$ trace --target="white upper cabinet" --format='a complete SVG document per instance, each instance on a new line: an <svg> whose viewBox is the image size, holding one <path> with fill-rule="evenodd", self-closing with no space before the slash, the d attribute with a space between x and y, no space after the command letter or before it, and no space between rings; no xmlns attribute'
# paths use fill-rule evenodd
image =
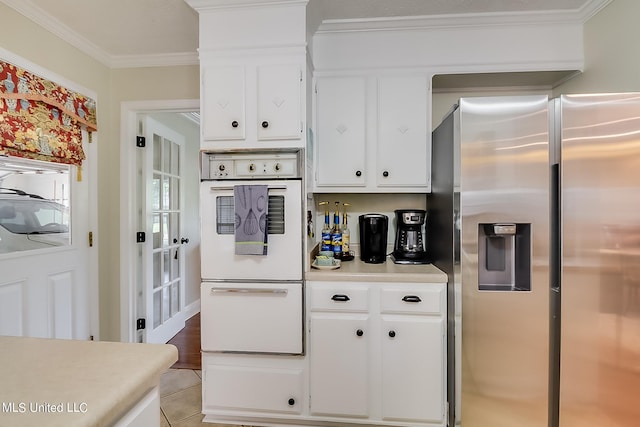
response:
<svg viewBox="0 0 640 427"><path fill-rule="evenodd" d="M203 98L202 131L205 140L240 140L245 139L246 118L245 109L245 66L227 66L225 67L213 67L203 68L202 72L203 76L201 89Z"/></svg>
<svg viewBox="0 0 640 427"><path fill-rule="evenodd" d="M318 143L316 170L318 186L337 186L364 187L366 183L366 177L367 171L365 166L366 142L366 116L365 112L366 104L365 87L366 80L362 77L344 77L319 79L316 86L317 96L317 128L316 132Z"/></svg>
<svg viewBox="0 0 640 427"><path fill-rule="evenodd" d="M238 65L212 66L202 65L202 131L204 148L251 148L300 145L303 132L303 122L301 118L302 104L301 106L303 77L302 70L299 64L256 64L247 63ZM260 141L270 141L273 145L268 145ZM279 141L297 140L297 142L280 142Z"/></svg>
<svg viewBox="0 0 640 427"><path fill-rule="evenodd" d="M258 140L300 139L302 134L301 107L301 97L302 71L297 65L265 65L257 67L258 90L257 95L257 110Z"/></svg>
<svg viewBox="0 0 640 427"><path fill-rule="evenodd" d="M316 122L315 191L352 192L430 192L431 135L430 130L430 82L426 75L411 74L388 76L323 76L316 79Z"/></svg>
<svg viewBox="0 0 640 427"><path fill-rule="evenodd" d="M381 187L417 187L423 189L428 188L430 183L430 169L431 159L429 123L427 100L428 82L426 77L390 77L378 78L377 84L378 103L377 131L376 186Z"/></svg>

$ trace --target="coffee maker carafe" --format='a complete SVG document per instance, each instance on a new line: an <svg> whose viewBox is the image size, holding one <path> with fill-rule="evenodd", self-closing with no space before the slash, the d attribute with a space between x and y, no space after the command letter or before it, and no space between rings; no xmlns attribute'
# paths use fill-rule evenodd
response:
<svg viewBox="0 0 640 427"><path fill-rule="evenodd" d="M426 210L395 210L397 229L394 248L392 255L392 260L398 264L427 264L429 261L425 248L425 244L422 230L426 219Z"/></svg>

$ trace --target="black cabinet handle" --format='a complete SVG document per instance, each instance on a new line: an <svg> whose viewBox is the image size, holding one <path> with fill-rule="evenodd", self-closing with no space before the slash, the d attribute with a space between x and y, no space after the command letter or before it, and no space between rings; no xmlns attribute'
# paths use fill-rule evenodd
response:
<svg viewBox="0 0 640 427"><path fill-rule="evenodd" d="M237 128L239 125L238 121L236 121L234 120L231 124L233 128Z"/></svg>
<svg viewBox="0 0 640 427"><path fill-rule="evenodd" d="M363 330L359 329L356 331L356 335L359 337L363 336L364 333Z"/></svg>
<svg viewBox="0 0 640 427"><path fill-rule="evenodd" d="M267 121L263 121L261 124L262 127L266 129L267 127L268 129L269 123L268 121Z"/></svg>
<svg viewBox="0 0 640 427"><path fill-rule="evenodd" d="M389 176L389 172L387 171L383 171L383 175L384 177L388 177Z"/></svg>
<svg viewBox="0 0 640 427"><path fill-rule="evenodd" d="M295 405L295 399L291 398L289 399L288 400L288 404L291 406Z"/></svg>
<svg viewBox="0 0 640 427"><path fill-rule="evenodd" d="M396 336L396 332L392 330L388 332L389 337L394 338Z"/></svg>
<svg viewBox="0 0 640 427"><path fill-rule="evenodd" d="M418 303L422 301L421 298L415 295L407 295L402 298L402 301L407 302L414 303Z"/></svg>
<svg viewBox="0 0 640 427"><path fill-rule="evenodd" d="M358 172L357 170L355 174L358 178L359 177L363 174L362 173L359 169Z"/></svg>
<svg viewBox="0 0 640 427"><path fill-rule="evenodd" d="M338 301L345 302L350 300L350 299L347 295L341 294L336 294L331 297L331 299L334 301Z"/></svg>

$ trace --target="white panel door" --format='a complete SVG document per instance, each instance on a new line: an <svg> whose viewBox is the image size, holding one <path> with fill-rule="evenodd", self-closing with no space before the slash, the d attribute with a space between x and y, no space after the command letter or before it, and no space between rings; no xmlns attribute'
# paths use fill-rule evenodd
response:
<svg viewBox="0 0 640 427"><path fill-rule="evenodd" d="M185 261L183 246L189 242L182 234L183 226L184 186L182 178L185 137L149 117L145 117L144 123L146 142L146 146L143 150L141 169L144 179L139 180L145 185L140 194L144 195L141 205L140 229L145 231L145 241L141 243L140 261L141 271L138 293L141 303L138 307L140 318L146 318L144 341L150 343L166 343L184 327L185 319L182 313L184 306Z"/></svg>
<svg viewBox="0 0 640 427"><path fill-rule="evenodd" d="M312 313L310 324L310 395L311 401L310 410L312 415L323 415L361 417L369 417L369 343L371 339L368 315L352 314Z"/></svg>
<svg viewBox="0 0 640 427"><path fill-rule="evenodd" d="M444 419L445 383L446 367L444 360L444 321L442 317L408 316L383 316L381 324L382 352L382 418L386 420L400 420L416 422L440 422Z"/></svg>
<svg viewBox="0 0 640 427"><path fill-rule="evenodd" d="M97 256L97 247L90 246L89 232L93 206L91 199L96 190L93 149L88 143L88 135L83 131L83 144L87 157L83 164L84 173L80 174L75 166L65 167L56 166L56 180L64 180L65 196L65 205L69 204L71 221L70 226L71 239L70 244L4 253L0 253L0 335L89 340L98 331L93 329L91 311L97 311L97 279L90 267ZM54 234L27 235L29 240L42 240ZM26 186L33 185L25 174L26 179L14 181L12 185L24 181ZM30 189L29 194L38 192L35 188L46 190L41 186ZM46 200L54 200L45 191ZM56 183L58 190L63 186ZM9 157L4 161L12 162ZM77 176L83 177L79 182Z"/></svg>

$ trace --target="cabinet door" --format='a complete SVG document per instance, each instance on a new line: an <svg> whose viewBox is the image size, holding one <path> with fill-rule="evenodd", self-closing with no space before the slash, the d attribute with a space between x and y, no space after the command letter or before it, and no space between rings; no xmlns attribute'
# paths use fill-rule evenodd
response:
<svg viewBox="0 0 640 427"><path fill-rule="evenodd" d="M430 122L428 107L428 82L426 77L386 77L378 79L378 139L376 172L376 184L380 187L390 186L407 187L426 187L430 179L430 134L427 127Z"/></svg>
<svg viewBox="0 0 640 427"><path fill-rule="evenodd" d="M236 140L245 138L245 68L241 66L230 66L228 67L209 67L203 68L202 87L202 125L203 140Z"/></svg>
<svg viewBox="0 0 640 427"><path fill-rule="evenodd" d="M369 397L368 370L369 372L368 343L371 337L368 325L368 316L363 315L314 313L311 315L310 340L310 410L313 415L348 416L353 417L367 417L369 412L368 403Z"/></svg>
<svg viewBox="0 0 640 427"><path fill-rule="evenodd" d="M296 65L270 65L268 66L259 66L257 70L258 88L257 111L258 140L300 139L301 135L301 89L302 77L300 67Z"/></svg>
<svg viewBox="0 0 640 427"><path fill-rule="evenodd" d="M318 186L364 186L367 171L365 167L366 152L365 125L365 79L360 77L318 78L317 85L317 155L316 166Z"/></svg>
<svg viewBox="0 0 640 427"><path fill-rule="evenodd" d="M439 317L417 316L382 316L382 419L387 420L396 420L418 422L440 422L444 420L445 380L446 367L444 360L444 320Z"/></svg>

